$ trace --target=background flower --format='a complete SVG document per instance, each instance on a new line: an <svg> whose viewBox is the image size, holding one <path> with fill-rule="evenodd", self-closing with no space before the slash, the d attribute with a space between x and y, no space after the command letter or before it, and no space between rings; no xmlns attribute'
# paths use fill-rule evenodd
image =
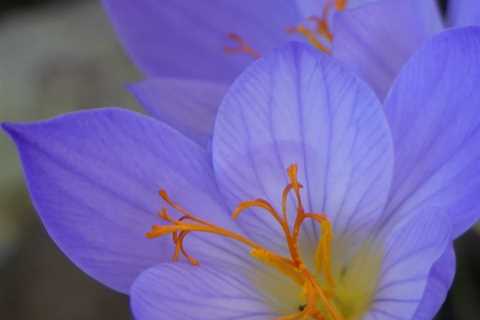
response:
<svg viewBox="0 0 480 320"><path fill-rule="evenodd" d="M323 17L326 3L333 10L335 3L342 4L343 0L267 0L263 1L249 0L239 2L218 0L206 1L171 0L160 3L155 1L139 0L134 3L127 0L103 0L104 6L128 54L148 79L133 85L129 88L150 114L176 128L189 137L203 146L208 145L213 129L215 114L223 96L234 78L261 54L265 54L293 39L304 40L303 36L287 30L307 21L310 16ZM232 48L248 47L255 51L253 55L246 50L232 50ZM192 121L186 114L193 114L202 121ZM316 28L313 22L311 28Z"/></svg>
<svg viewBox="0 0 480 320"><path fill-rule="evenodd" d="M448 4L447 19L442 17L436 0L375 0L342 1L338 0L312 1L308 0L286 1L245 1L241 3L217 1L189 3L185 1L168 1L161 4L144 0L136 2L103 0L104 5L126 50L148 79L130 86L132 92L150 114L176 128L203 146L208 146L212 133L215 114L226 89L233 79L253 60L292 39L296 39L315 44L306 34L286 32L290 29L302 26L338 59L345 63L370 84L381 100L385 98L395 78L406 61L425 41L448 26L460 26L479 23L480 8L478 4L467 0L452 1ZM322 35L312 18L324 20L329 36ZM202 121L192 122L186 114L193 114ZM232 46L243 50L224 51ZM232 34L236 35L235 42L228 37ZM274 9L276 14L269 14ZM333 18L329 17L336 11Z"/></svg>

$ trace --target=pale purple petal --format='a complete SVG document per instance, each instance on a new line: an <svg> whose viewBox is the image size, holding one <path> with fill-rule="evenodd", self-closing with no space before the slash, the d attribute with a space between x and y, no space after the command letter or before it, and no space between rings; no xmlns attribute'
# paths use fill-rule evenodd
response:
<svg viewBox="0 0 480 320"><path fill-rule="evenodd" d="M450 0L448 3L448 11L447 9L448 17L448 23L452 26L459 26L480 25L480 2L477 0Z"/></svg>
<svg viewBox="0 0 480 320"><path fill-rule="evenodd" d="M374 299L366 320L382 319L403 320L417 319L414 315L419 305L424 298L424 293L431 277L432 266L442 255L451 243L450 222L448 215L440 214L438 208L430 208L413 212L410 221L397 226L387 235L382 264L381 274Z"/></svg>
<svg viewBox="0 0 480 320"><path fill-rule="evenodd" d="M78 266L92 277L117 290L127 292L134 278L143 270L170 258L171 250L167 239L147 240L144 235L153 225L161 222L157 214L164 205L158 194L159 188L166 188L172 197L189 209L217 223L229 225L230 220L219 196L212 175L210 156L200 147L158 121L138 114L119 109L101 109L65 115L51 120L27 124L2 124L4 128L17 145L23 165L28 187L34 204L49 234L67 256Z"/></svg>
<svg viewBox="0 0 480 320"><path fill-rule="evenodd" d="M261 320L273 318L276 316L267 305L267 299L256 290L251 281L240 269L225 270L205 265L194 267L183 264L173 264L162 264L143 273L135 282L131 290L131 304L134 315L138 320L161 320L165 319L186 320L220 320L224 319Z"/></svg>
<svg viewBox="0 0 480 320"><path fill-rule="evenodd" d="M372 2L381 1L385 1L383 0L347 0L347 8L356 8L362 6L367 5Z"/></svg>
<svg viewBox="0 0 480 320"><path fill-rule="evenodd" d="M232 207L247 199L264 198L279 208L281 193L287 183L286 168L295 162L299 166L299 181L304 185L303 198L306 209L315 212L324 212L332 218L336 232L344 232L362 227L366 230L369 223L373 223L382 212L390 184L393 155L390 135L381 106L373 93L353 75L346 71L329 57L298 43L293 43L254 64L237 80L227 94L219 110L213 139L213 156L216 175L222 190ZM249 235L261 241L284 242L270 217L262 212L246 214L238 220Z"/></svg>
<svg viewBox="0 0 480 320"><path fill-rule="evenodd" d="M230 82L253 58L246 54L226 54L223 47L236 45L226 37L230 33L238 34L260 55L285 42L288 37L287 28L296 24L301 17L295 2L291 0L254 0L232 1L217 0L203 1L179 0L103 0L104 5L127 51L142 71L149 76L204 79L221 82Z"/></svg>
<svg viewBox="0 0 480 320"><path fill-rule="evenodd" d="M343 62L368 82L375 91L380 99L384 99L393 81L403 65L414 51L428 38L442 29L442 25L438 8L434 0L381 0L357 8L337 13L334 18L334 31L333 56Z"/></svg>
<svg viewBox="0 0 480 320"><path fill-rule="evenodd" d="M300 11L305 18L307 18L313 16L321 16L323 11L324 6L326 2L331 1L329 0L295 0L296 3Z"/></svg>
<svg viewBox="0 0 480 320"><path fill-rule="evenodd" d="M214 122L217 110L227 89L227 85L207 81L184 79L162 78L153 78L130 86L130 89L139 101L151 115L178 130L191 139L203 146L206 146L210 140L213 133Z"/></svg>
<svg viewBox="0 0 480 320"><path fill-rule="evenodd" d="M390 220L402 219L415 208L434 205L444 209L451 217L455 237L460 235L476 221L480 214L480 124L480 89L480 27L470 27L447 31L435 37L412 58L404 68L386 101L385 109L394 139L395 151L395 174L388 209Z"/></svg>
<svg viewBox="0 0 480 320"><path fill-rule="evenodd" d="M414 319L417 320L429 320L433 319L446 299L447 294L453 282L456 266L456 259L453 244L451 244L440 258L434 265L430 273L426 289L421 302L415 314Z"/></svg>

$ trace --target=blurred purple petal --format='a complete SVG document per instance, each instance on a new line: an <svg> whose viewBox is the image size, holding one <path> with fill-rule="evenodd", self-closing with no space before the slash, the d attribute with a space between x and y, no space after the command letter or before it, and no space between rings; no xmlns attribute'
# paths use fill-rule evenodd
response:
<svg viewBox="0 0 480 320"><path fill-rule="evenodd" d="M448 3L448 23L452 26L459 26L480 25L480 1L476 0L450 0Z"/></svg>
<svg viewBox="0 0 480 320"><path fill-rule="evenodd" d="M254 64L236 81L227 94L219 110L213 139L213 156L216 175L222 190L232 207L242 200L262 197L279 208L282 189L287 185L286 168L294 162L299 165L299 180L304 186L303 199L307 211L324 212L333 219L334 227L338 233L361 227L366 231L368 223L373 223L382 212L390 184L393 156L390 134L380 104L373 93L357 78L343 69L330 58L306 46L294 43ZM253 213L238 221L250 235L262 242L285 243L266 214L259 212L252 217Z"/></svg>
<svg viewBox="0 0 480 320"><path fill-rule="evenodd" d="M439 214L438 210L430 208L414 211L409 222L396 226L387 236L381 275L372 305L366 319L389 319L393 320L404 319L418 319L414 315L420 303L424 297L424 293L431 276L432 265L439 259L451 243L450 230L451 225L448 215Z"/></svg>
<svg viewBox="0 0 480 320"><path fill-rule="evenodd" d="M437 314L446 298L448 291L453 283L456 266L456 259L454 249L452 243L447 249L440 259L435 263L430 273L428 283L420 305L417 310L414 317L415 320L431 320Z"/></svg>
<svg viewBox="0 0 480 320"><path fill-rule="evenodd" d="M187 320L213 320L230 319L263 320L272 318L276 315L268 308L264 297L253 287L250 279L239 270L230 270L220 269L206 265L195 267L183 264L162 264L143 273L135 282L131 291L131 305L135 317L140 320L155 320L164 319Z"/></svg>
<svg viewBox="0 0 480 320"><path fill-rule="evenodd" d="M214 122L217 110L227 89L226 85L205 81L185 79L157 78L153 78L130 86L131 90L139 101L150 114L181 132L191 139L203 146L207 145L211 138L213 131Z"/></svg>
<svg viewBox="0 0 480 320"><path fill-rule="evenodd" d="M435 0L381 0L357 8L337 13L334 18L334 32L333 55L341 61L345 63L367 81L377 94L380 99L384 99L393 81L403 65L414 51L428 38L442 29L441 18Z"/></svg>
<svg viewBox="0 0 480 320"><path fill-rule="evenodd" d="M300 11L305 18L316 15L317 16L321 16L323 11L324 4L328 1L331 1L329 0L294 0L296 3Z"/></svg>
<svg viewBox="0 0 480 320"><path fill-rule="evenodd" d="M158 193L161 187L166 188L174 199L200 215L207 214L207 218L217 223L230 225L230 219L218 195L211 168L210 157L204 150L175 131L153 119L120 109L104 109L65 115L52 120L28 124L2 124L18 147L32 200L49 234L68 257L77 265L94 278L119 291L127 292L133 280L142 270L170 258L171 250L168 240L147 240L144 235L153 224L160 224L160 219L156 216L163 205Z"/></svg>
<svg viewBox="0 0 480 320"><path fill-rule="evenodd" d="M213 0L209 1L167 0L160 1L154 0L103 0L104 5L127 51L142 71L149 76L203 79L221 82L230 82L253 58L246 54L227 54L224 50L224 46L235 46L235 43L228 39L227 34L232 33L238 35L260 54L264 54L285 42L288 37L287 27L295 25L301 17L295 2L290 0L255 0L233 1Z"/></svg>
<svg viewBox="0 0 480 320"><path fill-rule="evenodd" d="M395 149L395 174L388 209L392 221L405 217L412 209L433 204L446 210L451 217L454 228L454 235L458 236L471 226L480 216L480 161L480 89L480 28L475 27L447 31L435 37L409 61L402 71L386 101L386 113L393 134Z"/></svg>

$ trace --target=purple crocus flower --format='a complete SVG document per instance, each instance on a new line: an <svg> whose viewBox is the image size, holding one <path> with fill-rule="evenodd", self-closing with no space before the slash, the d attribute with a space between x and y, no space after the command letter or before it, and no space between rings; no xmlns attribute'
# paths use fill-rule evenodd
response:
<svg viewBox="0 0 480 320"><path fill-rule="evenodd" d="M456 265L451 241L468 229L478 216L480 181L479 159L480 95L480 28L471 27L448 31L433 38L406 64L382 107L371 88L331 58L301 44L292 44L257 61L236 80L221 104L215 124L211 153L160 121L125 110L113 108L79 112L32 124L2 124L19 149L31 197L49 234L72 261L92 277L121 292L130 293L133 312L139 320L164 319L433 319L451 284Z"/></svg>
<svg viewBox="0 0 480 320"><path fill-rule="evenodd" d="M203 146L207 146L211 138L217 108L229 84L250 62L293 38L302 39L322 50L331 53L366 80L382 101L403 64L427 39L448 26L461 26L480 23L480 6L477 0L459 0L449 1L448 20L443 22L436 0L296 0L196 1L181 0L157 1L139 0L134 2L126 0L103 0L104 5L128 53L149 79L130 86L132 92L150 114L174 127ZM201 121L189 121L186 113Z"/></svg>
<svg viewBox="0 0 480 320"><path fill-rule="evenodd" d="M151 115L177 129L202 146L208 145L212 135L214 119L221 100L230 84L252 61L276 48L284 45L291 39L306 40L329 52L330 16L336 10L344 10L347 4L345 0L255 0L232 1L214 0L206 1L172 0L155 1L147 0L103 0L104 6L128 54L148 79L130 86L131 91ZM201 120L191 122L191 118Z"/></svg>

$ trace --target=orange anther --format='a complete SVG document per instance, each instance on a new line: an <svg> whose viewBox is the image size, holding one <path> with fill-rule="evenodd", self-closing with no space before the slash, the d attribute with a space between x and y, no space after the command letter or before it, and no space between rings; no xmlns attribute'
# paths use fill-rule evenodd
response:
<svg viewBox="0 0 480 320"><path fill-rule="evenodd" d="M257 51L251 46L239 35L235 33L227 33L227 38L235 43L236 45L232 47L233 46L226 46L225 45L224 50L226 53L233 54L237 53L244 54L251 56L253 59L257 59L261 57L261 54Z"/></svg>
<svg viewBox="0 0 480 320"><path fill-rule="evenodd" d="M345 10L347 6L347 2L349 1L345 0L336 0L335 2L335 6L337 11L341 11Z"/></svg>
<svg viewBox="0 0 480 320"><path fill-rule="evenodd" d="M331 225L327 217L323 214L307 213L304 209L301 198L301 191L303 187L298 180L298 167L295 163L287 169L289 182L282 192L282 215L269 202L263 199L258 199L241 202L232 214L232 219L237 219L240 214L246 210L253 208L262 209L272 216L282 228L289 251L290 257L280 255L270 250L242 235L207 222L197 217L171 199L165 190L160 190L159 194L167 204L181 214L180 218L175 220L168 213L166 208L160 212L160 218L169 224L163 225L153 225L151 229L145 236L150 239L171 234L175 248L172 260L177 261L181 254L193 265L199 265L198 261L186 252L184 245L184 241L188 234L195 232L200 232L214 234L239 242L249 247L251 256L266 265L275 269L291 279L301 287L306 303L302 310L294 314L279 318L276 320L311 319L320 319L343 320L343 316L338 312L330 294L325 293L327 288L330 293L335 285L331 272L331 244L333 233ZM311 219L318 223L322 231L322 235L319 240L315 256L317 268L324 276L328 285L326 289L321 287L315 278L305 265L300 255L298 246L302 224L307 219ZM293 190L296 206L296 215L293 230L289 229L287 209L287 199ZM329 317L323 316L324 311ZM318 308L319 303L323 308Z"/></svg>
<svg viewBox="0 0 480 320"><path fill-rule="evenodd" d="M331 43L333 40L333 34L330 27L329 22L332 15L332 11L342 11L346 9L347 5L347 0L326 0L320 17L316 16L312 16L308 18L309 21L314 23L317 25L313 28L310 28L305 25L301 24L294 27L287 28L287 32L292 33L297 33L305 37L308 42L315 47L323 52L330 53L331 51L329 47L321 41L322 38L326 40L326 42Z"/></svg>
<svg viewBox="0 0 480 320"><path fill-rule="evenodd" d="M297 33L305 37L308 42L313 46L321 51L325 52L326 53L330 53L331 50L324 45L319 39L315 30L312 30L307 27L303 25L297 25L299 26L287 28L287 32L290 33Z"/></svg>

